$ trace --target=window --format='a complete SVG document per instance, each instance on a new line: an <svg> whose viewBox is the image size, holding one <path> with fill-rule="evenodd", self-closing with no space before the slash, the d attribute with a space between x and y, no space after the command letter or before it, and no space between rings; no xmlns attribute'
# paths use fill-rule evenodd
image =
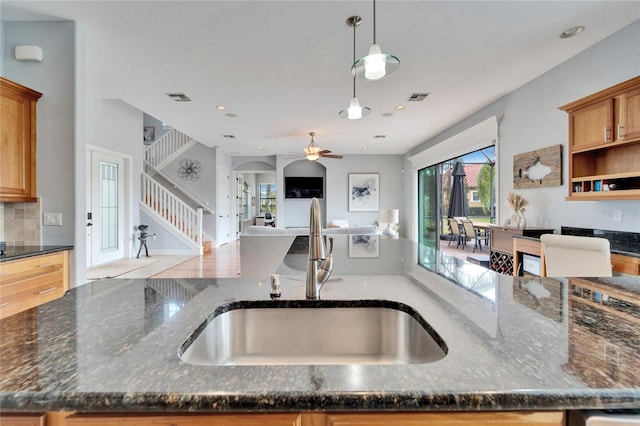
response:
<svg viewBox="0 0 640 426"><path fill-rule="evenodd" d="M471 190L471 201L474 202L481 202L481 200L479 194L477 190L473 190L472 192Z"/></svg>
<svg viewBox="0 0 640 426"><path fill-rule="evenodd" d="M275 216L276 214L276 195L277 195L275 183L260 183L259 188L260 201L259 205L260 213L264 213L268 212Z"/></svg>

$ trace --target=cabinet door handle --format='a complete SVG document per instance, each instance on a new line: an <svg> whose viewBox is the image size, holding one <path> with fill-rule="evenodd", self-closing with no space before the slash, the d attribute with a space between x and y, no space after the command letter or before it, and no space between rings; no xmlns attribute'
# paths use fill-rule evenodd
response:
<svg viewBox="0 0 640 426"><path fill-rule="evenodd" d="M38 295L42 295L48 293L49 293L56 290L57 288L58 287L54 287L38 292Z"/></svg>
<svg viewBox="0 0 640 426"><path fill-rule="evenodd" d="M609 136L610 128L609 130L606 126L604 129L604 142L608 142L609 140Z"/></svg>
<svg viewBox="0 0 640 426"><path fill-rule="evenodd" d="M55 264L52 262L48 262L50 263L46 263L38 265L38 269L39 268L45 267L52 266Z"/></svg>
<svg viewBox="0 0 640 426"><path fill-rule="evenodd" d="M1 308L8 305L9 303L10 302L6 302L1 304L0 303L0 308Z"/></svg>
<svg viewBox="0 0 640 426"><path fill-rule="evenodd" d="M617 130L617 138L618 140L624 138L625 134L623 132L622 134L622 129L624 129L624 127L622 124L618 123Z"/></svg>

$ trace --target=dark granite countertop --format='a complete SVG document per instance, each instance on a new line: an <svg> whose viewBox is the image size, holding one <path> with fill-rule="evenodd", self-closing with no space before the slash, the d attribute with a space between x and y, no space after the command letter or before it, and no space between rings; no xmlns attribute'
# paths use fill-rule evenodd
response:
<svg viewBox="0 0 640 426"><path fill-rule="evenodd" d="M279 272L283 303L304 299L305 257L292 237L261 238L242 254L243 277L231 279L111 279L89 283L46 305L3 320L0 365L0 407L6 411L48 411L112 412L116 411L191 412L361 410L418 411L533 410L585 408L640 408L640 280L636 277L577 279L530 278L503 276L476 265L419 247L405 240L371 236L363 247L349 236L335 236L335 272L320 293L325 304L335 300L387 300L403 303L415 309L443 339L449 351L443 359L429 364L389 365L197 366L180 361L176 351L217 307L231 302L260 301L269 304L270 273ZM244 266L252 258L260 268ZM612 355L602 362L602 352ZM428 268L415 264L419 258Z"/></svg>
<svg viewBox="0 0 640 426"><path fill-rule="evenodd" d="M40 245L41 246L23 246L7 247L4 254L0 256L0 262L9 261L41 255L53 253L66 250L72 250L74 246L60 245L48 245L44 246Z"/></svg>

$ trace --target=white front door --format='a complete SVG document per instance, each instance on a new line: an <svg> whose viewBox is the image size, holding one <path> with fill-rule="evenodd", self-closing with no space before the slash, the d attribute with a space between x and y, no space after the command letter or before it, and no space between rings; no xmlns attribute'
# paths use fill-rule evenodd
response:
<svg viewBox="0 0 640 426"><path fill-rule="evenodd" d="M217 213L218 218L217 225L217 240L220 245L230 241L232 233L230 215L231 206L230 187L231 181L229 169L222 167L218 167L217 204Z"/></svg>
<svg viewBox="0 0 640 426"><path fill-rule="evenodd" d="M92 181L87 186L87 202L88 206L87 215L87 267L91 267L111 261L124 258L124 159L116 156L97 151L88 151L88 174Z"/></svg>

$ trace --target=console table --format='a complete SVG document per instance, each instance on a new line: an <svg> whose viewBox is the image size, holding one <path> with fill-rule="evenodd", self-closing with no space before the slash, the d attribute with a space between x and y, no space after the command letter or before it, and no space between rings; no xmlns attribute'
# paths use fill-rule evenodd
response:
<svg viewBox="0 0 640 426"><path fill-rule="evenodd" d="M554 228L537 227L517 228L494 225L490 227L490 269L503 274L510 275L514 275L514 257L513 236L520 236L538 238L543 234L554 233Z"/></svg>

